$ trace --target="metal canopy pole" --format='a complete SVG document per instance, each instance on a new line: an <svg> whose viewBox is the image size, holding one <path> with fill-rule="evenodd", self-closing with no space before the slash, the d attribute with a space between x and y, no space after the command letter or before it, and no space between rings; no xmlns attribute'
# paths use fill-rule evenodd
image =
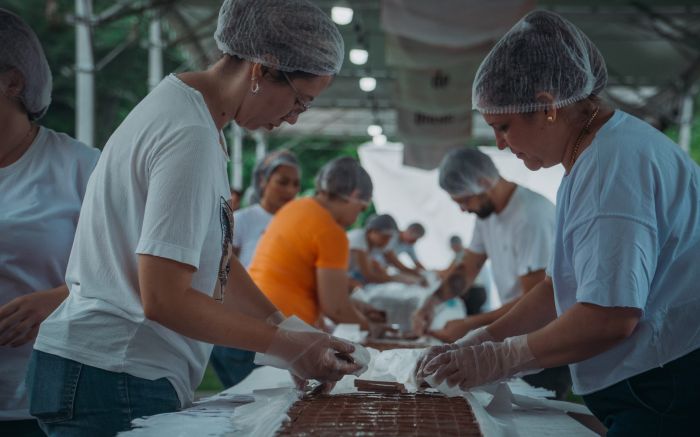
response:
<svg viewBox="0 0 700 437"><path fill-rule="evenodd" d="M263 132L259 130L253 131L253 137L256 143L256 162L260 162L264 157L267 152L267 139Z"/></svg>
<svg viewBox="0 0 700 437"><path fill-rule="evenodd" d="M153 90L163 78L163 57L162 53L163 47L162 38L161 15L159 10L155 10L151 19L149 29L149 73L148 80L149 90Z"/></svg>
<svg viewBox="0 0 700 437"><path fill-rule="evenodd" d="M680 148L688 154L690 150L691 132L691 128L693 120L694 92L690 91L683 97L681 105L680 120L679 142Z"/></svg>
<svg viewBox="0 0 700 437"><path fill-rule="evenodd" d="M94 78L95 68L91 27L92 13L92 0L75 0L76 20L75 24L76 32L76 135L78 140L90 146L94 146L95 140L95 82Z"/></svg>
<svg viewBox="0 0 700 437"><path fill-rule="evenodd" d="M231 143L232 151L230 151L230 156L232 156L232 162L229 168L230 170L229 180L232 188L240 191L243 187L243 161L242 157L243 129L234 122L232 122L230 129L232 141Z"/></svg>

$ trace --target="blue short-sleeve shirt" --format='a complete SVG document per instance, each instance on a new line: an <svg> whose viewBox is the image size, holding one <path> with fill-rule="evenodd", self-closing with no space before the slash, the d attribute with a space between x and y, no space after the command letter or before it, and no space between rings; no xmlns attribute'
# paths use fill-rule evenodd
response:
<svg viewBox="0 0 700 437"><path fill-rule="evenodd" d="M678 358L700 347L700 323L697 318L700 312L700 269L694 266L700 259L700 169L677 145L650 125L622 111L616 111L612 118L598 131L592 143L581 155L570 173L563 178L557 197L557 223L555 251L547 271L553 280L557 313L561 315L578 302L610 307L629 307L641 309L642 317L634 333L613 348L597 356L570 366L575 392L585 394L600 390L622 380Z"/></svg>

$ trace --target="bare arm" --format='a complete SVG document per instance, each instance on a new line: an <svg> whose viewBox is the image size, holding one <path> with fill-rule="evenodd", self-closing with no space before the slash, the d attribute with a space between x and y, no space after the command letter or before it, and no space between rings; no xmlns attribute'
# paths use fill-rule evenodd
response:
<svg viewBox="0 0 700 437"><path fill-rule="evenodd" d="M545 276L545 279L535 286L530 291L520 298L516 304L504 315L490 325L488 329L491 335L499 341L505 338L535 331L541 328L556 319L557 316L554 304L553 285L550 277Z"/></svg>
<svg viewBox="0 0 700 437"><path fill-rule="evenodd" d="M461 262L454 265L451 270L447 273L446 278L442 285L433 295L433 299L440 301L448 300L466 293L473 283L483 266L488 257L484 254L478 254L467 250L465 256Z"/></svg>
<svg viewBox="0 0 700 437"><path fill-rule="evenodd" d="M224 300L224 306L228 307L231 311L241 312L249 316L264 320L269 316L277 311L277 309L260 290L240 262L236 257L231 257L230 264L231 269L226 289L226 297Z"/></svg>
<svg viewBox="0 0 700 437"><path fill-rule="evenodd" d="M638 308L620 307L606 307L585 303L577 303L558 318L543 328L528 334L528 344L540 367L549 368L582 361L604 352L628 337L633 333L641 317L641 312Z"/></svg>
<svg viewBox="0 0 700 437"><path fill-rule="evenodd" d="M36 292L18 297L0 307L0 346L6 346L17 347L23 345L36 338L40 324L58 307L68 295L68 287L63 284L55 288Z"/></svg>
<svg viewBox="0 0 700 437"><path fill-rule="evenodd" d="M147 255L139 255L138 264L139 286L144 313L146 317L182 335L208 343L260 352L266 352L277 329L261 320L243 313L233 313L230 306L219 303L204 293L191 288L192 275L196 271L193 267L169 259Z"/></svg>
<svg viewBox="0 0 700 437"><path fill-rule="evenodd" d="M354 306L347 291L347 271L343 269L318 268L316 274L318 295L321 312L336 323L355 323L360 325L361 329L368 329L368 321Z"/></svg>
<svg viewBox="0 0 700 437"><path fill-rule="evenodd" d="M453 342L467 334L470 331L478 328L482 326L489 325L494 322L507 313L515 306L522 297L519 297L503 305L498 309L488 312L479 314L471 315L467 318L448 322L443 329L431 332L431 335L445 342ZM523 294L528 293L536 285L545 279L545 270L538 270L519 277Z"/></svg>
<svg viewBox="0 0 700 437"><path fill-rule="evenodd" d="M416 270L408 267L399 260L396 254L392 251L387 251L384 255L387 262L395 267L399 270L405 273L412 274L416 274Z"/></svg>
<svg viewBox="0 0 700 437"><path fill-rule="evenodd" d="M391 281L391 278L384 272L373 267L370 258L366 251L354 250L354 249L350 251L350 256L355 258L360 268L361 273L367 282L376 283L382 283Z"/></svg>

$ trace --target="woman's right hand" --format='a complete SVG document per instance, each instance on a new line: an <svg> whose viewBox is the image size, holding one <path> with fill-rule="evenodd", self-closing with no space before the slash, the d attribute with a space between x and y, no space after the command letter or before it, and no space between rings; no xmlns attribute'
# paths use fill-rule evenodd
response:
<svg viewBox="0 0 700 437"><path fill-rule="evenodd" d="M285 362L288 369L295 375L304 380L313 379L323 382L334 382L339 380L344 376L357 371L363 367L342 357L349 357L355 348L352 344L318 331L295 331L279 328L272 341L266 353L279 358Z"/></svg>

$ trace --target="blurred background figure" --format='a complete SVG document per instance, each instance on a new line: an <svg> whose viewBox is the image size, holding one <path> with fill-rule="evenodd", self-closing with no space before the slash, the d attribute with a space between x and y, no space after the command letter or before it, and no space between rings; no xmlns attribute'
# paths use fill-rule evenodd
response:
<svg viewBox="0 0 700 437"><path fill-rule="evenodd" d="M254 192L251 198L254 203L233 213L233 251L245 268L249 267L259 240L275 214L285 205L296 197L300 188L300 171L299 164L294 154L286 150L278 150L269 153L258 163L253 172L253 184ZM247 376L254 367L253 362L254 352L241 349L215 346L210 357L210 364L225 387L233 386Z"/></svg>
<svg viewBox="0 0 700 437"><path fill-rule="evenodd" d="M353 285L364 285L370 283L381 283L398 280L388 274L378 261L371 257L371 251L382 251L398 232L398 228L394 218L387 214L371 216L362 229L353 229L347 233L350 250L350 260L348 272Z"/></svg>
<svg viewBox="0 0 700 437"><path fill-rule="evenodd" d="M99 150L88 147L65 134L41 126L37 123L47 110L51 100L52 76L42 48L32 29L17 16L4 9L0 9L0 133L0 262L0 436L44 436L35 418L30 415L25 380L27 366L39 325L69 294L64 278L86 185L99 157Z"/></svg>

